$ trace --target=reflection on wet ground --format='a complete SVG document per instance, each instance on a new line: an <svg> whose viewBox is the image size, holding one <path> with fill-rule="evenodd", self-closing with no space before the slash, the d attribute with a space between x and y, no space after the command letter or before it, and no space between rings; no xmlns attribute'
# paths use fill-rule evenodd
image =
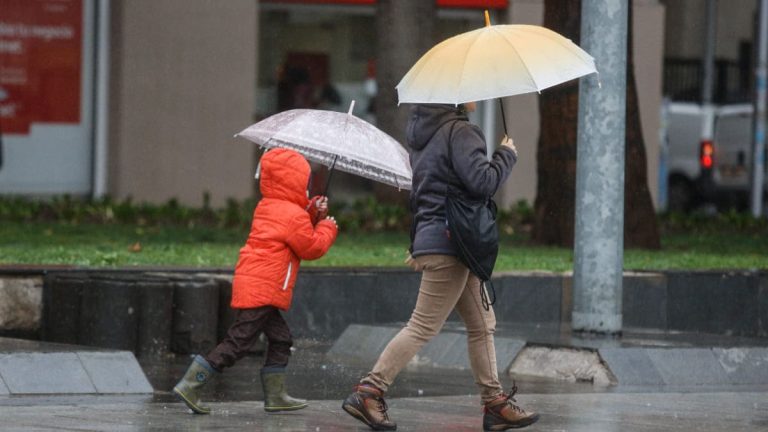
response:
<svg viewBox="0 0 768 432"><path fill-rule="evenodd" d="M89 395L0 397L0 431L78 430L101 431L247 431L254 432L315 431L365 431L370 430L341 411L341 401L371 365L338 365L327 360L325 354L331 346L331 342L299 339L290 365L288 385L292 394L310 400L310 408L292 413L267 414L263 411L262 394L259 376L262 360L260 355L247 356L232 368L224 372L206 391L204 399L211 402L214 414L206 416L193 415L168 392L188 366L192 356L139 359L156 391L154 395L139 396ZM525 430L556 432L660 432L664 431L729 432L768 431L768 389L729 388L709 389L702 387L686 389L663 388L597 387L589 383L519 380L517 400L523 406L541 413L541 421ZM482 429L482 414L477 390L470 371L422 368L404 370L392 386L388 399L390 413L401 431L478 431ZM502 373L503 385L509 389L511 379Z"/></svg>
<svg viewBox="0 0 768 432"><path fill-rule="evenodd" d="M7 406L0 401L1 430L8 431L75 430L82 431L186 431L315 432L366 431L370 430L341 411L340 400L311 401L308 409L291 413L265 414L261 401L211 403L213 413L207 416L193 415L179 402L142 402L131 399L105 396L92 396L85 398L62 397L47 399L47 403L39 403L40 398L11 398L26 399L26 404ZM525 431L570 432L662 432L679 431L712 432L752 432L768 430L768 403L764 393L701 393L551 394L526 394L517 399L521 404L540 413L542 419ZM441 396L441 397L388 398L390 416L398 423L398 431L482 431L482 414L476 396Z"/></svg>
<svg viewBox="0 0 768 432"><path fill-rule="evenodd" d="M289 390L294 396L314 400L342 400L372 365L339 364L329 361L324 354L331 348L332 342L310 339L300 339L295 342L295 350L287 370ZM472 395L477 398L478 390L469 369L439 369L424 367L420 368L408 368L399 375L387 395L392 398L426 397ZM571 382L518 377L516 383L520 394L644 393L705 392L768 391L767 386L734 386L718 387L696 386L612 386L608 387L596 386L588 382ZM205 399L213 401L263 401L259 373L263 360L262 355L248 355L231 368L224 371L205 390ZM155 401L176 401L170 390L183 374L192 359L191 355L175 355L164 358L139 358L140 362L155 391ZM502 385L507 389L512 387L512 379L500 371Z"/></svg>
<svg viewBox="0 0 768 432"><path fill-rule="evenodd" d="M332 399L343 399L357 382L368 370L365 365L354 365L334 363L326 359L325 354L331 347L331 342L305 339L295 341L295 349L287 370L289 390L296 396L315 400ZM476 394L477 390L470 370L439 370L425 368L417 370L404 370L389 391L390 397L408 397ZM206 395L209 400L222 401L263 400L259 373L264 358L260 355L248 355L242 359L233 367L224 371L206 390ZM192 356L175 355L164 358L140 358L139 360L148 378L155 389L157 400L170 400L173 396L168 392L183 374L191 360Z"/></svg>

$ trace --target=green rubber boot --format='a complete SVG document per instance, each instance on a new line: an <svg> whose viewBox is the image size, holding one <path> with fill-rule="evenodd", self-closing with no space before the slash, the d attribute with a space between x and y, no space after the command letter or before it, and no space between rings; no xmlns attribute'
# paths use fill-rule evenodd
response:
<svg viewBox="0 0 768 432"><path fill-rule="evenodd" d="M181 380L174 387L173 391L195 414L209 414L211 411L209 407L201 405L200 396L200 392L203 386L211 380L218 372L201 356L197 355Z"/></svg>
<svg viewBox="0 0 768 432"><path fill-rule="evenodd" d="M306 400L294 398L288 395L286 391L285 380L285 367L268 367L261 370L261 379L265 397L264 409L268 412L291 411L302 409L307 407L308 405Z"/></svg>

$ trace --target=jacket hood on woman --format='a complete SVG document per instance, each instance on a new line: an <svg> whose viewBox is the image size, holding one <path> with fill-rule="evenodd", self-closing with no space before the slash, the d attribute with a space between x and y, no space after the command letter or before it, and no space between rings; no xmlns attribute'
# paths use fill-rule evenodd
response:
<svg viewBox="0 0 768 432"><path fill-rule="evenodd" d="M471 123L461 107L448 104L419 104L412 107L407 128L407 143L412 150L410 156L412 171L411 210L414 216L414 236L412 246L412 255L442 254L457 255L446 229L445 198L449 187L471 198L480 199L490 199L509 175L516 160L514 152L509 148L499 147L488 161L485 138L481 130Z"/></svg>
<svg viewBox="0 0 768 432"><path fill-rule="evenodd" d="M327 252L335 240L337 233L336 224L325 219L313 225L308 209L307 188L311 172L309 164L303 156L293 150L275 149L264 154L261 159L260 189L263 197L255 209L251 230L245 245L241 248L233 280L232 307L244 309L270 305L286 310L290 307L293 290L301 259L311 260L320 258Z"/></svg>

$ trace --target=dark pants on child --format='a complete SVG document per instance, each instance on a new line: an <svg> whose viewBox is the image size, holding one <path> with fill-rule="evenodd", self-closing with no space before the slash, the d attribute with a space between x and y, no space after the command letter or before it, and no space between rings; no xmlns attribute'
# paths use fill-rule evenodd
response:
<svg viewBox="0 0 768 432"><path fill-rule="evenodd" d="M286 367L291 353L292 339L289 327L277 307L271 306L263 306L258 308L248 309L238 309L235 321L229 329L224 340L205 357L211 366L219 371L231 366L246 354L251 346L257 341L260 333L264 333L268 341L264 367Z"/></svg>

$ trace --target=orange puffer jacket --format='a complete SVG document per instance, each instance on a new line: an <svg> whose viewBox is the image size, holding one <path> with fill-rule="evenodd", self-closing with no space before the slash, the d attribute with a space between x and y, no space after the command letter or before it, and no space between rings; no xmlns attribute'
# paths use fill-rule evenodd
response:
<svg viewBox="0 0 768 432"><path fill-rule="evenodd" d="M337 230L335 223L324 219L314 226L307 208L309 201L306 196L310 173L310 165L298 152L285 149L274 149L264 154L261 160L261 170L260 189L263 197L255 209L251 230L246 244L241 248L234 275L231 307L242 309L270 305L286 310L290 307L293 290L301 259L311 260L321 258L336 240Z"/></svg>

